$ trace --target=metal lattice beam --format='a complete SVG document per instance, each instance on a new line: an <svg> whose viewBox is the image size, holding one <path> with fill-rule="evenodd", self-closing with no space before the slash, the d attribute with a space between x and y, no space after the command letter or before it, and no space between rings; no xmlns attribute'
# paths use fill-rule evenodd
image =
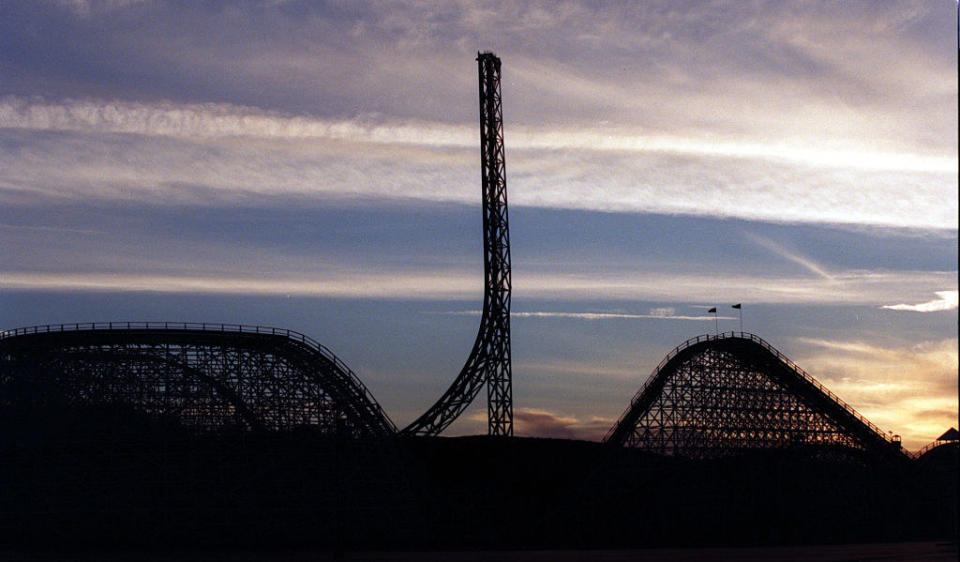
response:
<svg viewBox="0 0 960 562"><path fill-rule="evenodd" d="M415 435L438 435L466 409L486 382L488 403L488 434L493 435L513 435L511 354L510 347L510 321L511 275L503 128L500 87L501 60L492 53L481 53L477 57L479 81L485 283L483 311L479 331L472 350L459 375L436 403L402 432Z"/></svg>

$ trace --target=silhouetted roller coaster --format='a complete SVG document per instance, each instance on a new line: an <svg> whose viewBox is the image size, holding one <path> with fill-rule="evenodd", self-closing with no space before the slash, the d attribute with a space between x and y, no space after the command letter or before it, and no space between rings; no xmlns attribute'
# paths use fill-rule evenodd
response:
<svg viewBox="0 0 960 562"><path fill-rule="evenodd" d="M5 403L27 399L40 382L64 401L125 403L145 413L178 420L185 425L206 429L230 426L252 431L279 430L308 425L328 432L338 428L356 437L387 436L398 430L357 376L326 348L302 334L282 329L214 324L136 323L92 323L15 329L0 333ZM747 449L817 444L884 451L899 450L898 444L757 336L731 333L722 337L700 336L681 345L666 357L604 440L608 443L676 455L699 457ZM511 271L499 58L491 53L478 54L482 203L485 284L483 310L476 342L462 370L439 400L400 433L405 435L436 436L452 423L486 385L489 435L513 435L510 335Z"/></svg>
<svg viewBox="0 0 960 562"><path fill-rule="evenodd" d="M900 437L887 435L761 338L753 334L731 332L713 336L705 335L688 340L670 352L657 367L633 399L630 406L603 440L608 443L638 448L662 454L701 458L759 449L805 446L848 447L867 450L883 455L900 454Z"/></svg>
<svg viewBox="0 0 960 562"><path fill-rule="evenodd" d="M745 474L739 460L777 452L799 459L854 458L852 466L901 466L909 461L897 437L885 433L757 335L742 332L697 336L673 349L654 370L604 439L589 454L562 447L550 451L568 461L516 481L475 459L470 466L456 463L470 456L458 448L448 452L428 439L395 439L438 436L487 388L489 442L478 449L493 454L527 455L509 448L514 434L510 334L511 271L499 57L478 52L485 298L479 330L469 357L447 391L406 429L398 429L357 376L327 348L303 334L283 329L227 324L135 322L82 323L28 327L0 332L0 423L7 489L25 488L0 502L0 533L43 532L47 516L74 512L73 536L103 536L103 526L131 525L125 537L140 533L138 525L190 535L192 527L244 529L233 517L238 512L262 525L262 506L283 506L285 526L295 521L307 531L276 531L272 538L314 536L339 541L349 524L360 541L365 532L389 541L405 534L391 520L416 503L403 490L420 485L430 510L447 515L420 525L420 531L478 526L464 541L506 533L499 525L508 497L548 480L557 490L573 490L581 480L594 497L591 504L617 511L621 494L636 493L637 504L662 492L626 484L607 497L606 482L625 482L642 473L686 488L675 521L694 513L683 505L711 506L710 494L691 499L706 465L735 480ZM609 529L639 519L626 514L585 522L560 515L572 511L587 512L581 496L556 498L546 489L530 508L555 519L549 540L572 540L573 529ZM446 502L463 503L465 495L490 507L461 526ZM154 486L128 508L95 508L99 497L126 498L146 479ZM851 467L839 481L846 490L890 484ZM450 473L462 476L478 470L495 485L465 489L443 484ZM80 472L72 486L90 493L65 492L60 471ZM395 446L402 442L426 448L414 462ZM278 465L274 459L293 458L306 447L310 461ZM804 479L788 464L772 470L785 478ZM118 469L127 487L117 493L108 476ZM194 514L194 524L170 516L179 508ZM941 510L956 532L956 513L931 500ZM103 459L90 451L106 445L114 456ZM53 467L53 475L29 469L34 464ZM274 492L263 493L265 482L281 482ZM654 537L659 521L642 520ZM439 457L450 472L431 471ZM95 526L91 514L113 513ZM948 440L956 464L956 431ZM543 460L528 458L511 466L528 466ZM166 523L159 526L152 510L160 510ZM882 504L892 512L908 504ZM683 461L683 471L665 463ZM738 504L745 514L753 504Z"/></svg>
<svg viewBox="0 0 960 562"><path fill-rule="evenodd" d="M204 432L228 428L259 432L314 427L324 431L339 431L356 438L382 437L397 432L395 426L356 375L325 347L301 333L280 329L219 324L146 323L92 323L24 328L0 333L4 369L0 381L5 406L14 407L41 399L65 405L121 405Z"/></svg>

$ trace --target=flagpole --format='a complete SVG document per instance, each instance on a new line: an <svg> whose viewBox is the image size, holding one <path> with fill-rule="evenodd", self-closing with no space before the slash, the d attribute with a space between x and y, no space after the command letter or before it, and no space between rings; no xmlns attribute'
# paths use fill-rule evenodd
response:
<svg viewBox="0 0 960 562"><path fill-rule="evenodd" d="M739 314L739 323L741 335L743 332L742 311L742 303L737 303L739 304L732 305L732 308L737 309Z"/></svg>

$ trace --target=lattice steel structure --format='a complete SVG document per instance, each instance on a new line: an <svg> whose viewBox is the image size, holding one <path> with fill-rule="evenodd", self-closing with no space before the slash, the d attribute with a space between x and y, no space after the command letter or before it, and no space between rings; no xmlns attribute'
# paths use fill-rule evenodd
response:
<svg viewBox="0 0 960 562"><path fill-rule="evenodd" d="M0 406L7 408L94 406L125 409L196 431L264 432L308 428L346 437L362 438L392 436L397 429L355 374L326 348L306 336L289 330L218 324L130 323L99 323L32 327L0 332Z"/></svg>
<svg viewBox="0 0 960 562"><path fill-rule="evenodd" d="M751 450L811 446L858 449L888 455L903 456L898 436L889 437L766 342L752 334L731 332L717 336L702 336L686 341L668 354L633 399L630 406L608 433L604 442L616 445L638 448L661 454L693 458L719 457Z"/></svg>
<svg viewBox="0 0 960 562"><path fill-rule="evenodd" d="M442 397L425 413L402 431L408 435L438 435L466 409L486 382L488 403L488 434L507 436L513 435L511 354L510 349L510 318L511 276L503 129L500 86L501 78L501 60L492 53L478 53L483 215L485 284L483 311L479 331L472 350L460 373Z"/></svg>

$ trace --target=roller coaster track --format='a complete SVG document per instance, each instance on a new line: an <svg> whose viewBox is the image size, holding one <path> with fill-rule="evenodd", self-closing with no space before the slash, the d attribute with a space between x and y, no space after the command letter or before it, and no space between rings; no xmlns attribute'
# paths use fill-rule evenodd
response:
<svg viewBox="0 0 960 562"><path fill-rule="evenodd" d="M929 452L939 447L948 446L952 446L956 447L958 444L957 434L956 429L952 428L935 440L929 443L920 449L910 454L911 457L915 459L919 459Z"/></svg>
<svg viewBox="0 0 960 562"><path fill-rule="evenodd" d="M255 431L292 427L300 411L321 411L316 404L325 400L323 413L312 414L321 425L351 419L359 436L395 435L399 431L358 377L325 346L298 332L270 327L201 323L107 322L36 326L0 332L0 382L29 372L29 365L49 367L51 354L66 373L93 363L99 371L81 376L114 376L107 371L131 364L134 379L139 368L153 379L138 382L140 391L155 383L164 389L172 368L185 380L199 383L226 404L235 421ZM654 370L603 441L616 446L648 446L676 454L709 455L720 449L768 448L796 444L830 444L903 455L898 436L889 436L760 337L742 331L694 337L673 349ZM478 53L484 268L484 300L479 329L470 354L452 384L430 408L399 433L420 436L437 436L464 412L484 386L487 390L489 435L513 436L511 344L510 339L511 270L501 92L501 60L492 53ZM256 380L254 394L228 370L232 369ZM282 390L281 372L294 378L291 389ZM212 418L206 422L215 425L223 421Z"/></svg>
<svg viewBox="0 0 960 562"><path fill-rule="evenodd" d="M459 374L441 398L422 415L403 430L403 434L429 436L439 434L467 408L486 383L488 399L488 434L493 435L513 436L511 352L510 347L510 320L511 274L503 132L500 86L501 60L491 53L478 53L483 215L485 285L483 311L479 331L471 352Z"/></svg>
<svg viewBox="0 0 960 562"><path fill-rule="evenodd" d="M675 348L662 360L632 399L630 405L606 435L603 442L618 446L630 446L645 442L638 425L656 406L665 392L675 393L667 400L668 416L681 411L687 419L671 420L678 433L708 432L704 428L693 429L695 412L710 408L723 413L715 415L712 446L721 447L725 441L757 447L783 446L800 437L808 443L834 443L903 456L898 436L888 435L772 346L756 335L743 332L730 332L717 335L703 335L687 340ZM700 370L682 383L679 373L685 369ZM709 405L685 406L682 401L693 402L698 399ZM725 422L734 426L718 429ZM745 381L755 388L743 388ZM690 397L700 391L699 399ZM682 448L676 441L670 446Z"/></svg>
<svg viewBox="0 0 960 562"><path fill-rule="evenodd" d="M92 363L103 372L104 366L137 364L151 372L160 386L170 392L169 373L159 376L151 365L164 366L214 389L220 399L230 403L238 418L251 429L276 429L292 422L298 414L316 408L319 400L331 400L333 407L356 427L359 435L382 436L396 434L397 428L358 377L326 347L302 333L278 328L231 324L154 322L102 322L33 326L0 332L0 358L6 367L0 373L5 378L17 372L16 365L28 365L27 375L56 360L58 371L89 367ZM196 367L184 358L195 360L199 355L208 369ZM149 384L139 380L137 394L150 389ZM245 387L236 379L241 371L249 379ZM242 388L248 395L241 397L237 388ZM216 379L211 373L219 373L225 380Z"/></svg>
<svg viewBox="0 0 960 562"><path fill-rule="evenodd" d="M238 372L247 369L252 377L278 377L270 365L264 370L227 356L239 348L296 363L299 371L290 375L299 381L307 372L328 396L316 396L316 400L332 400L360 425L364 434L382 435L398 433L396 427L357 376L327 348L303 334L289 330L231 324L189 323L108 322L36 326L0 332L0 359L6 357L1 374L44 370L57 376L86 378L74 391L84 393L83 384L107 384L94 378L120 376L111 373L118 370L143 371L148 381L122 380L132 401L152 387L167 388L173 370L179 377L199 381L217 395L217 400L229 403L237 422L254 428L269 427L230 385L244 386L224 370L230 361L238 361L231 368ZM482 320L472 351L454 382L433 406L401 432L407 435L438 435L470 405L485 384L487 389L489 435L513 435L510 323L511 272L502 112L500 88L501 60L492 53L478 53L485 287ZM310 409L311 405L296 403L297 398L258 395L250 398L263 408L277 410L270 416L286 419L294 415L290 411ZM209 346L217 360L206 359L202 346ZM203 363L200 368L183 362L180 356ZM54 366L44 356L52 353L61 364ZM230 422L217 418L203 422L214 425ZM281 368L293 372L287 363Z"/></svg>

